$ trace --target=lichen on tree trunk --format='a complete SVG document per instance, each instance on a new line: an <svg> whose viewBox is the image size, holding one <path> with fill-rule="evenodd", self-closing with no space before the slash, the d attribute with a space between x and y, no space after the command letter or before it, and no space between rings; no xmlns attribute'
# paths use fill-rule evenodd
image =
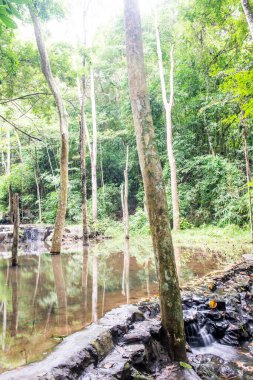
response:
<svg viewBox="0 0 253 380"><path fill-rule="evenodd" d="M124 0L125 10L126 50L127 54L129 85L132 110L134 122L137 147L147 202L147 206L156 261L159 284L161 308L161 319L164 332L164 340L172 359L186 361L184 326L180 292L173 249L172 241L169 223L169 215L161 165L158 153L154 131L153 123L144 70L144 62L141 32L141 25L139 9L137 0Z"/></svg>

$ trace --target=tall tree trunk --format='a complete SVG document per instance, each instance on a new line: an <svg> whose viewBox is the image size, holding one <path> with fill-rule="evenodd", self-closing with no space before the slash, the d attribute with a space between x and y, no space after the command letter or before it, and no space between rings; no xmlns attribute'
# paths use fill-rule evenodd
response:
<svg viewBox="0 0 253 380"><path fill-rule="evenodd" d="M19 197L17 193L16 193L13 198L13 219L14 223L13 224L13 234L12 253L12 266L17 266L18 264L18 253L19 233Z"/></svg>
<svg viewBox="0 0 253 380"><path fill-rule="evenodd" d="M94 80L94 73L92 68L90 71L91 93L92 115L93 130L92 147L91 145L92 151L91 161L92 183L92 213L93 221L96 222L97 218L98 211L97 190L97 130L96 109L95 93Z"/></svg>
<svg viewBox="0 0 253 380"><path fill-rule="evenodd" d="M41 62L42 71L53 94L58 111L60 124L61 142L60 174L60 186L57 212L53 237L52 240L51 253L57 254L61 252L62 237L64 228L67 206L68 178L68 154L69 150L68 137L68 116L60 90L51 70L49 58L47 52L43 38L39 21L34 12L33 8L29 5L29 9L33 23L35 35Z"/></svg>
<svg viewBox="0 0 253 380"><path fill-rule="evenodd" d="M206 113L206 108L205 106L203 113L204 122L204 126L207 136L209 147L210 152L215 158L215 152L213 147L212 138L210 134L207 122ZM206 76L205 80L206 86L206 107L208 103L209 93L209 85L207 77L208 73L206 71Z"/></svg>
<svg viewBox="0 0 253 380"><path fill-rule="evenodd" d="M161 80L162 97L166 115L166 124L167 146L168 158L170 166L171 184L172 199L173 217L173 229L177 231L180 227L179 210L179 203L177 181L177 176L176 163L174 155L173 145L172 128L172 110L174 99L174 54L173 47L171 48L170 57L170 98L169 103L167 99L165 80L164 74L160 36L158 27L157 18L156 19L156 29L157 51L159 64L160 82Z"/></svg>
<svg viewBox="0 0 253 380"><path fill-rule="evenodd" d="M11 170L11 151L10 134L10 130L8 126L7 125L6 136L6 146L7 150L6 155L6 175L9 176L10 176ZM8 211L10 222L11 223L13 223L13 196L11 184L9 183L8 191L9 203Z"/></svg>
<svg viewBox="0 0 253 380"><path fill-rule="evenodd" d="M21 144L19 136L16 130L14 128L14 131L18 145L19 150L20 162L23 163L22 147Z"/></svg>
<svg viewBox="0 0 253 380"><path fill-rule="evenodd" d="M42 221L42 214L41 199L41 195L39 183L38 166L37 154L37 150L35 146L35 165L34 174L36 186L37 195L38 209L39 219L39 223L43 222Z"/></svg>
<svg viewBox="0 0 253 380"><path fill-rule="evenodd" d="M129 147L127 144L126 155L126 166L124 172L124 178L125 182L124 191L124 213L125 221L124 219L125 231L125 239L129 239L129 218L128 199L128 172L129 154Z"/></svg>
<svg viewBox="0 0 253 380"><path fill-rule="evenodd" d="M247 136L246 127L244 126L243 125L242 134L244 146L245 161L246 169L247 182L250 183L251 181L250 163L249 158L247 140ZM250 219L251 237L251 241L253 244L253 224L252 205L252 197L251 188L252 187L248 186L248 193L249 213Z"/></svg>
<svg viewBox="0 0 253 380"><path fill-rule="evenodd" d="M127 55L129 84L131 101L139 159L147 201L147 205L156 261L159 284L161 309L161 321L164 332L164 342L172 359L185 361L186 357L184 328L181 299L169 223L169 216L165 190L162 175L162 169L156 143L149 99L144 69L144 62L141 29L141 23L138 2L137 0L124 0L125 8L126 48Z"/></svg>
<svg viewBox="0 0 253 380"><path fill-rule="evenodd" d="M100 163L101 179L101 183L103 198L103 206L105 206L105 185L104 180L103 163L103 159L101 143L100 144Z"/></svg>
<svg viewBox="0 0 253 380"><path fill-rule="evenodd" d="M82 211L83 233L83 245L88 245L89 243L88 221L87 210L87 200L86 177L86 136L85 127L86 123L85 116L85 109L86 87L86 79L85 74L82 77L81 103L80 131L80 153L81 175L82 202ZM86 47L86 26L87 6L85 0L84 9L84 15L83 19L84 25L84 50ZM85 54L84 52L83 61L83 69L85 72L86 58Z"/></svg>
<svg viewBox="0 0 253 380"><path fill-rule="evenodd" d="M246 18L250 31L252 37L253 39L253 13L250 4L248 0L241 0L241 2Z"/></svg>

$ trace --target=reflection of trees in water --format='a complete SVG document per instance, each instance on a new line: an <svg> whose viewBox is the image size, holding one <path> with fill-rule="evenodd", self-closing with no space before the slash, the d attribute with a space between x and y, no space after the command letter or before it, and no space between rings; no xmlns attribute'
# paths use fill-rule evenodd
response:
<svg viewBox="0 0 253 380"><path fill-rule="evenodd" d="M9 274L11 283L12 293L12 314L11 321L10 334L12 337L16 336L18 327L18 310L19 306L18 289L18 279L19 271L18 267L12 267L14 268L10 268L10 272Z"/></svg>
<svg viewBox="0 0 253 380"><path fill-rule="evenodd" d="M68 325L67 304L67 295L65 282L63 270L62 261L61 255L52 255L52 262L54 278L56 294L57 295L58 309L59 322L60 326L65 328L65 332L67 335L68 331Z"/></svg>
<svg viewBox="0 0 253 380"><path fill-rule="evenodd" d="M97 257L95 253L92 258L92 320L93 322L97 322L98 318L98 266Z"/></svg>
<svg viewBox="0 0 253 380"><path fill-rule="evenodd" d="M5 300L3 301L2 302L0 308L0 312L2 312L2 317L3 321L2 326L2 351L5 351L6 343L6 338L7 320L7 301Z"/></svg>
<svg viewBox="0 0 253 380"><path fill-rule="evenodd" d="M122 293L125 297L126 295L127 304L129 303L130 299L130 288L129 279L130 261L129 240L127 237L125 240L124 259L123 265L122 282Z"/></svg>
<svg viewBox="0 0 253 380"><path fill-rule="evenodd" d="M89 250L88 246L83 246L83 257L82 276L82 305L83 309L82 312L83 324L86 325L87 321L87 312L88 292L88 264Z"/></svg>

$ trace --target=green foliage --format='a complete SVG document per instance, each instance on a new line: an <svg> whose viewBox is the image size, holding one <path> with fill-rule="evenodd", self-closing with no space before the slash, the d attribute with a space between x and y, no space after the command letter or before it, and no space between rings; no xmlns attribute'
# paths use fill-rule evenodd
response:
<svg viewBox="0 0 253 380"><path fill-rule="evenodd" d="M29 1L27 0L0 0L0 33L1 35L3 25L7 28L13 29L17 28L17 24L16 23L13 19L13 17L17 17L20 18L19 5L25 4Z"/></svg>
<svg viewBox="0 0 253 380"><path fill-rule="evenodd" d="M145 235L149 234L149 225L147 216L143 210L144 209L138 208L135 213L135 214L131 216L129 221L130 231L133 234L141 234Z"/></svg>
<svg viewBox="0 0 253 380"><path fill-rule="evenodd" d="M174 151L176 160L180 205L181 228L186 229L205 224L224 226L232 223L242 227L249 222L247 192L243 146L240 124L247 125L247 138L250 160L253 152L252 122L253 118L252 83L252 45L245 16L237 0L222 0L218 2L195 0L189 2L163 1L159 2L158 17L163 55L165 78L168 97L170 92L169 85L170 48L174 43L175 57L175 97L172 115ZM15 30L8 29L1 20L0 69L0 114L26 132L42 139L36 143L18 132L23 159L21 163L19 144L10 124L11 164L11 174L6 176L4 164L7 156L6 124L0 126L0 150L3 155L3 164L0 168L0 212L8 210L8 188L9 184L22 195L22 206L26 211L30 222L38 220L38 203L35 176L36 171L41 193L43 221L53 223L55 217L59 184L59 169L60 151L58 117L54 101L47 84L41 72L38 52L34 42L17 39ZM98 133L98 160L97 164L99 217L97 228L103 232L107 230L123 231L120 191L124 176L126 144L129 144L129 204L131 233L149 233L148 221L143 210L144 194L136 147L128 88L123 21L121 16L116 18L107 26L102 26L94 35L93 47L85 50L87 61L85 72L86 78L86 91L85 112L88 128L92 137L92 122L89 73L91 63L94 69ZM53 73L58 78L69 116L70 153L69 158L69 189L67 219L68 223L81 223L81 186L80 182L79 133L80 106L76 79L83 74L82 60L84 51L82 44L76 46L72 43L56 42L50 32L46 41ZM171 222L172 218L172 206L170 182L170 170L166 151L165 118L162 101L153 20L153 16L145 15L142 21L147 80L159 152L162 162ZM55 16L59 19L64 16L64 1L38 0L33 2L38 16L45 21ZM0 1L0 14L6 14L13 22L22 12L28 2L24 0ZM89 218L91 221L91 162L87 152L87 186ZM27 94L34 94L14 101L10 100ZM119 224L116 230L115 220Z"/></svg>

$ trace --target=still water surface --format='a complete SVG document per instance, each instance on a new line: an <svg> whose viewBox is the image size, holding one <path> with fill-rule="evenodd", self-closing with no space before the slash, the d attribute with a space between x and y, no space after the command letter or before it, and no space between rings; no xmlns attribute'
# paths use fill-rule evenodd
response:
<svg viewBox="0 0 253 380"><path fill-rule="evenodd" d="M22 246L20 252L19 265L16 269L9 266L10 247L0 244L0 372L43 358L66 336L97 320L106 312L122 304L133 303L143 298L149 298L158 292L151 242L146 239L131 239L130 243L123 240L107 240L85 249L77 246L67 247L62 255L54 256L47 254L47 247L41 244L35 243ZM176 255L181 283L186 283L195 278L200 277L217 268L217 254L213 252L204 252L200 250L176 247Z"/></svg>

